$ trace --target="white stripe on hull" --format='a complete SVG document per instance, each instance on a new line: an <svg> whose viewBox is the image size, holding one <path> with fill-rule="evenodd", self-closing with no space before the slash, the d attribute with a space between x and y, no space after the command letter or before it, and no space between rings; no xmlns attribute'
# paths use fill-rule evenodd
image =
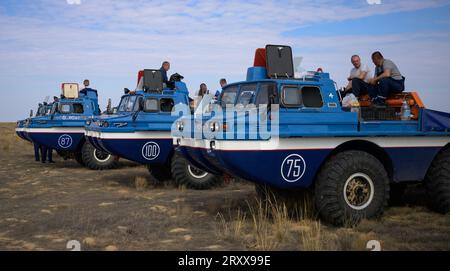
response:
<svg viewBox="0 0 450 271"><path fill-rule="evenodd" d="M215 140L215 146L217 150L223 150L227 151L234 150L246 150L250 151L261 150L278 150L301 149L305 150L312 149L333 149L342 144L349 141L356 140L368 141L384 148L420 147L442 147L450 142L450 137L331 137L327 138L274 138L266 141L248 140L239 141ZM180 142L180 146L186 146L196 148L210 148L210 144L211 140L203 140L199 139L183 138ZM176 144L176 139L174 139L174 144Z"/></svg>
<svg viewBox="0 0 450 271"><path fill-rule="evenodd" d="M25 130L25 128L15 128L15 131L18 132L24 132Z"/></svg>
<svg viewBox="0 0 450 271"><path fill-rule="evenodd" d="M141 131L126 133L108 133L93 131L85 131L85 135L97 138L104 139L159 139L172 139L172 137L170 131Z"/></svg>
<svg viewBox="0 0 450 271"><path fill-rule="evenodd" d="M25 130L24 131L28 133L80 133L84 134L84 128L82 127L52 127L50 128L25 128Z"/></svg>

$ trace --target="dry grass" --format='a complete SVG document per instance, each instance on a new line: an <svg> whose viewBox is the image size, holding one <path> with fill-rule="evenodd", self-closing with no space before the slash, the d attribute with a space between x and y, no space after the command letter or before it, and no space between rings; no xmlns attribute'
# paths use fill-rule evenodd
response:
<svg viewBox="0 0 450 271"><path fill-rule="evenodd" d="M323 250L320 222L311 218L315 216L310 208L312 203L306 202L301 206L297 206L293 209L289 208L286 204L277 202L274 200L260 200L258 198L252 201L247 201L247 209L238 208L234 216L232 210L228 210L228 216L218 212L217 219L217 236L227 241L232 241L241 242L247 247L251 249L262 250L273 250L290 248L294 249L309 250Z"/></svg>
<svg viewBox="0 0 450 271"><path fill-rule="evenodd" d="M293 207L280 202L255 200L247 202L248 206L245 210L239 207L233 216L232 210L228 210L228 216L218 213L217 230L217 236L225 241L242 243L247 249L264 250L301 250L308 251L337 250L341 251L368 250L367 245L370 240L380 241L382 250L418 250L433 247L439 250L450 250L449 235L438 241L436 237L446 233L450 235L450 215L439 215L431 212L425 208L417 207L413 208L407 207L388 209L382 220L364 220L357 226L350 222L348 227L338 228L327 225L323 225L311 208L312 204L310 198L305 200L302 205ZM435 221L428 221L432 216Z"/></svg>
<svg viewBox="0 0 450 271"><path fill-rule="evenodd" d="M31 145L30 143L26 142L18 137L15 133L14 129L15 127L15 123L0 123L0 150L3 152L11 153L12 151L16 151L18 146L23 147Z"/></svg>

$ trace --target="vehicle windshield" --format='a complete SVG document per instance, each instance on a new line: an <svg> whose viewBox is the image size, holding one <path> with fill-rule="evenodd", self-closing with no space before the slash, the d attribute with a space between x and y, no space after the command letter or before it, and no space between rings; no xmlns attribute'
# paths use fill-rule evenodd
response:
<svg viewBox="0 0 450 271"><path fill-rule="evenodd" d="M241 85L241 89L239 95L239 96L236 102L236 105L243 105L244 107L253 102L256 91L257 85L255 84L244 84L246 85Z"/></svg>
<svg viewBox="0 0 450 271"><path fill-rule="evenodd" d="M36 116L44 116L46 113L46 106L44 105L40 105L38 108Z"/></svg>
<svg viewBox="0 0 450 271"><path fill-rule="evenodd" d="M226 107L226 105L234 105L235 103L238 87L239 86L230 86L225 88L224 87L221 98L220 103L222 107Z"/></svg>
<svg viewBox="0 0 450 271"><path fill-rule="evenodd" d="M201 100L199 101L195 110L195 115L200 115L212 112L214 103L213 95L209 94L205 94Z"/></svg>
<svg viewBox="0 0 450 271"><path fill-rule="evenodd" d="M123 96L122 98L118 108L118 112L132 112L136 111L139 107L138 103L136 103L138 96L134 95Z"/></svg>

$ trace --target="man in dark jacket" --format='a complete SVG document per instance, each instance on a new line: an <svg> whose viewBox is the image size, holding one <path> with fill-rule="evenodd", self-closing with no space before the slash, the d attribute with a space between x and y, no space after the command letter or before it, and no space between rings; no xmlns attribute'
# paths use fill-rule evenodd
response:
<svg viewBox="0 0 450 271"><path fill-rule="evenodd" d="M168 81L168 77L167 72L169 71L170 67L170 63L168 61L164 61L162 64L162 65L160 69L162 75L163 83L167 83Z"/></svg>

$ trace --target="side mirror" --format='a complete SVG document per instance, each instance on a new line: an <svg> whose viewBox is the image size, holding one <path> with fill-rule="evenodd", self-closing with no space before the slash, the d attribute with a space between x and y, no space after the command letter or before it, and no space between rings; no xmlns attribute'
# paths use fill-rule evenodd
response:
<svg viewBox="0 0 450 271"><path fill-rule="evenodd" d="M33 110L31 108L30 113L30 117L33 117Z"/></svg>

